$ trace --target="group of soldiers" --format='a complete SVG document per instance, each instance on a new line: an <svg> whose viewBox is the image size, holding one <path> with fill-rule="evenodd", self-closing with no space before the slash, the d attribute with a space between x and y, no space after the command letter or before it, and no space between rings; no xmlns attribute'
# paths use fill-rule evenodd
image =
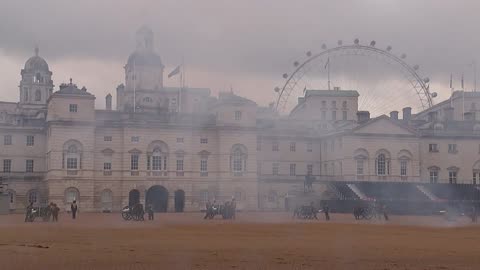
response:
<svg viewBox="0 0 480 270"><path fill-rule="evenodd" d="M353 209L353 213L354 217L356 220L365 219L369 219L373 218L382 219L382 216L387 222L389 219L386 204L378 202L373 203L366 206L358 206Z"/></svg>
<svg viewBox="0 0 480 270"><path fill-rule="evenodd" d="M313 202L311 202L310 205L303 205L299 207L297 207L294 211L293 218L308 219L318 219L317 214L319 212L323 212L325 216L325 220L329 221L330 219L330 208L328 204L324 203L321 209L322 210L319 210L315 207Z"/></svg>
<svg viewBox="0 0 480 270"><path fill-rule="evenodd" d="M223 219L235 219L236 217L236 202L234 198L230 201L227 201L223 204L218 204L215 200L212 204L209 200L206 204L206 213L204 219L212 219L217 215L221 215Z"/></svg>
<svg viewBox="0 0 480 270"><path fill-rule="evenodd" d="M42 207L34 207L33 202L29 202L31 203L26 207L25 222L33 222L36 217L40 217L44 221L48 222L50 221L54 222L58 222L58 218L60 210L56 203L51 202L48 206ZM75 200L71 203L71 210L72 218L76 220L76 215L78 210L78 206Z"/></svg>

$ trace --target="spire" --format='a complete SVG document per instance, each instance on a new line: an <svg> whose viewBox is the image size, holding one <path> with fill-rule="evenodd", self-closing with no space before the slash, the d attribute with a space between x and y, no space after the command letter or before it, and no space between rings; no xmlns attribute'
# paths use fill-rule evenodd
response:
<svg viewBox="0 0 480 270"><path fill-rule="evenodd" d="M38 56L39 54L39 49L38 45L36 45L34 50L35 54L35 56Z"/></svg>

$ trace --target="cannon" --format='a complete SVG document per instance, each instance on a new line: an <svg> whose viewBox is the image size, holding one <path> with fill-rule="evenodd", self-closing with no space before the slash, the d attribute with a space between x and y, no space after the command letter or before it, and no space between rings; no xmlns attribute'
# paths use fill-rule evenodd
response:
<svg viewBox="0 0 480 270"><path fill-rule="evenodd" d="M129 220L140 221L144 221L144 216L145 212L142 204L135 204L137 205L130 206L126 206L122 209L121 214L123 219L127 221Z"/></svg>

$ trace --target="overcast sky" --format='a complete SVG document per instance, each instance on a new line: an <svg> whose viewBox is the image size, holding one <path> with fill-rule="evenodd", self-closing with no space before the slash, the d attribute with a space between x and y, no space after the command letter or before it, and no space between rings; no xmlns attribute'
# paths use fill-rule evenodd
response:
<svg viewBox="0 0 480 270"><path fill-rule="evenodd" d="M47 60L54 75L54 82L56 86L72 77L79 86L85 85L97 98L98 107L103 107L104 96L115 89L124 80L123 67L129 55L135 48L135 30L145 24L151 27L155 34L155 49L160 54L168 72L184 59L187 71L187 84L192 87L209 87L214 94L232 87L235 93L251 98L260 104L266 104L275 98L273 88L284 83L281 75L292 70L292 64L295 60L303 58L306 51L320 52L323 42L332 47L339 40L349 43L358 37L364 45L375 39L378 47L394 46L393 52L408 54L407 62L412 65L417 64L421 65L421 75L431 77L432 85L442 98L447 97L450 72L458 79L464 71L467 87L472 88L472 69L467 65L474 60L480 61L480 0L340 0L334 1L308 0L243 0L239 1L181 0L84 0L80 1L58 0L36 0L26 1L0 0L0 100L17 101L21 67L33 53L35 44L40 46L40 55ZM166 79L165 85L177 86L178 82L174 79Z"/></svg>

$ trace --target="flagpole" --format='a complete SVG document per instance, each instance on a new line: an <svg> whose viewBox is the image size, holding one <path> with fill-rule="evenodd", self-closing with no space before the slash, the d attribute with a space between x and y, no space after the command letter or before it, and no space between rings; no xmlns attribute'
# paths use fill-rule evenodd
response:
<svg viewBox="0 0 480 270"><path fill-rule="evenodd" d="M328 90L331 90L330 83L330 61L328 57L327 68L328 84Z"/></svg>
<svg viewBox="0 0 480 270"><path fill-rule="evenodd" d="M476 64L476 61L473 61L474 78L474 87L473 91L476 92L477 80Z"/></svg>
<svg viewBox="0 0 480 270"><path fill-rule="evenodd" d="M136 78L136 62L134 57L133 68L133 84L134 82L133 89L133 107L134 105L133 111L135 114L136 110Z"/></svg>

